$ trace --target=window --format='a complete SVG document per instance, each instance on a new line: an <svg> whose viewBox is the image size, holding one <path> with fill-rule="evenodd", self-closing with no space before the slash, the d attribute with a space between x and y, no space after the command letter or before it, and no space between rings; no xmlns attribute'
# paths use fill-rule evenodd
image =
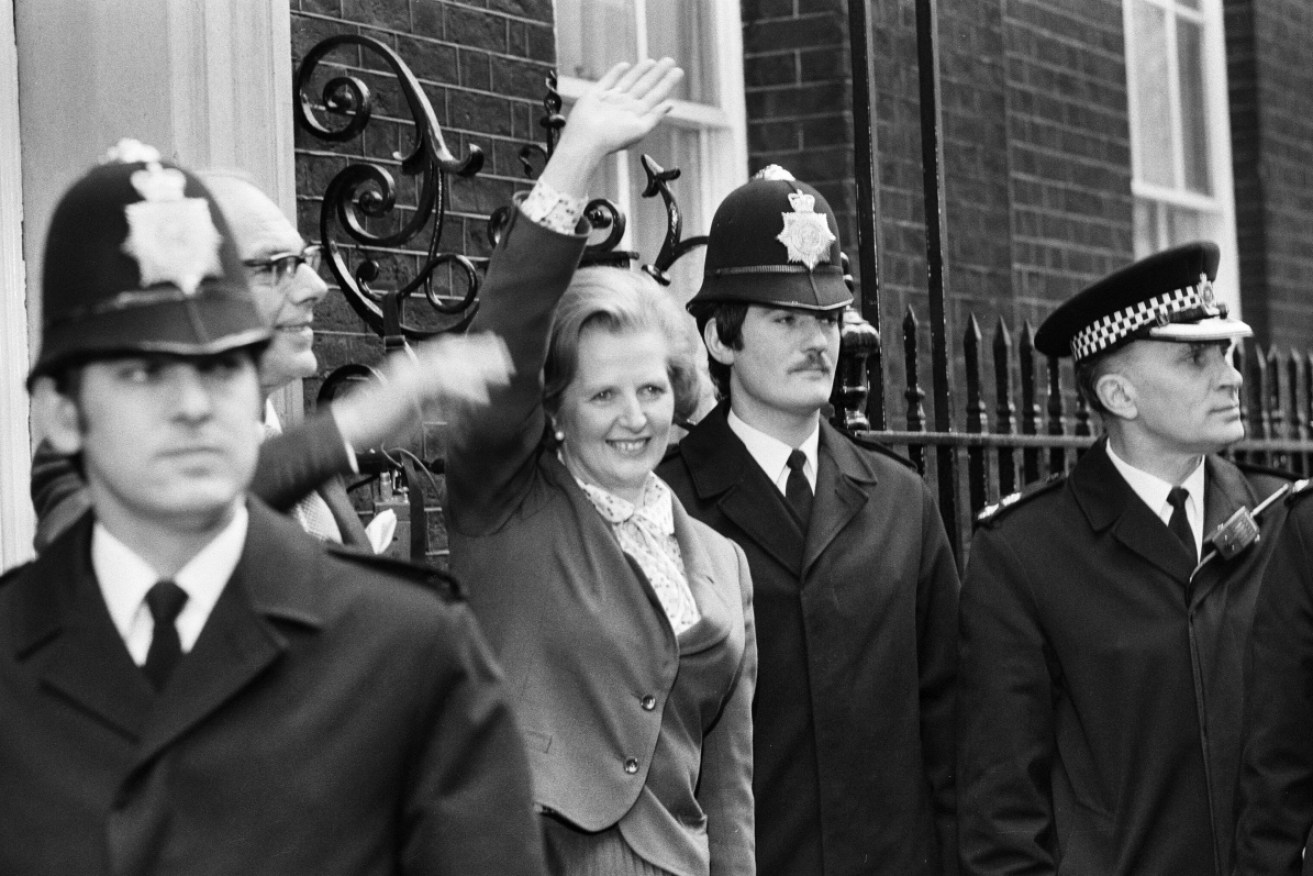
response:
<svg viewBox="0 0 1313 876"><path fill-rule="evenodd" d="M612 199L627 213L629 224L621 248L638 250L642 263L654 261L664 239L667 219L660 198L640 198L646 179L639 157L645 152L664 168L678 167L682 176L670 186L682 213L684 238L707 233L716 206L723 197L747 179L746 134L743 99L741 28L738 0L556 0L559 88L567 104L617 61L670 55L685 69L685 77L677 89L674 112L636 149L615 158L606 169L595 193ZM673 270L673 287L685 301L701 286L702 256L701 248L678 261Z"/></svg>
<svg viewBox="0 0 1313 876"><path fill-rule="evenodd" d="M1238 250L1236 243L1221 0L1124 0L1135 223L1135 254L1138 258L1175 244L1201 238L1215 240L1223 251L1216 291L1235 313L1239 313Z"/></svg>

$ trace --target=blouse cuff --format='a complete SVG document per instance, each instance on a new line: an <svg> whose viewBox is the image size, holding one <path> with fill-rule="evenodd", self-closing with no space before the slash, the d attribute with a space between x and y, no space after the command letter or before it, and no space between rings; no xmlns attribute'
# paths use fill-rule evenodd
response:
<svg viewBox="0 0 1313 876"><path fill-rule="evenodd" d="M542 181L537 181L528 196L520 203L520 209L529 220L550 230L565 235L574 234L585 211L587 200L562 193Z"/></svg>

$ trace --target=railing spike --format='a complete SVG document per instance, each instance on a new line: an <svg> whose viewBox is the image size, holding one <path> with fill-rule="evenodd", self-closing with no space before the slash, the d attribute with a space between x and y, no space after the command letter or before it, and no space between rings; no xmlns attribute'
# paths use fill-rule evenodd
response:
<svg viewBox="0 0 1313 876"><path fill-rule="evenodd" d="M1287 376L1284 366L1284 357L1278 347L1274 343L1268 350L1267 358L1265 403L1269 410L1271 437L1286 439L1290 437L1284 406L1285 388ZM1285 452L1276 452L1272 457L1268 464L1280 468L1287 468L1289 463Z"/></svg>
<svg viewBox="0 0 1313 876"><path fill-rule="evenodd" d="M1054 357L1046 357L1047 365L1048 388L1047 399L1048 425L1047 431L1049 435L1060 436L1066 434L1064 415L1064 405L1061 382L1060 360ZM1065 471L1065 449L1061 447L1050 448L1049 475Z"/></svg>
<svg viewBox="0 0 1313 876"><path fill-rule="evenodd" d="M1000 314L997 322L993 344L996 398L996 419L995 430L998 434L1009 435L1014 434L1015 407L1012 398L1011 359L1012 345L1011 337L1006 324ZM999 447L997 453L1000 495L1010 494L1017 489L1014 451L1009 447Z"/></svg>
<svg viewBox="0 0 1313 876"><path fill-rule="evenodd" d="M1028 319L1023 325L1019 348L1022 400L1021 417L1022 435L1038 435L1041 412L1038 400L1038 382L1037 353L1034 346L1034 331ZM1028 447L1023 450L1023 483L1030 483L1040 478L1039 465L1040 451L1036 448Z"/></svg>
<svg viewBox="0 0 1313 876"><path fill-rule="evenodd" d="M920 388L918 354L918 323L913 307L909 304L903 322L904 358L906 369L906 389L904 394L907 404L907 429L911 432L920 432L925 430L924 391ZM925 473L925 448L921 446L909 446L909 455L923 477Z"/></svg>
<svg viewBox="0 0 1313 876"><path fill-rule="evenodd" d="M970 314L963 340L967 399L966 406L966 430L968 434L983 434L986 430L986 406L983 399L981 380L981 333L975 314ZM984 446L972 446L967 449L969 505L973 516L987 504L989 488L989 480Z"/></svg>

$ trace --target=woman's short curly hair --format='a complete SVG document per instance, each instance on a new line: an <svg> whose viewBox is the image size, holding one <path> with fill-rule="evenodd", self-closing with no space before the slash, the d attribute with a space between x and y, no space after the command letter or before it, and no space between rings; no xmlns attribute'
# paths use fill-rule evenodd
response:
<svg viewBox="0 0 1313 876"><path fill-rule="evenodd" d="M671 295L646 274L609 267L593 267L579 269L558 305L554 317L544 371L544 406L549 414L555 414L559 408L561 397L577 374L579 342L585 328L596 326L615 334L654 331L666 340L667 370L674 396L674 416L676 421L687 421L694 413L699 402L700 381L696 360L698 342L691 321Z"/></svg>

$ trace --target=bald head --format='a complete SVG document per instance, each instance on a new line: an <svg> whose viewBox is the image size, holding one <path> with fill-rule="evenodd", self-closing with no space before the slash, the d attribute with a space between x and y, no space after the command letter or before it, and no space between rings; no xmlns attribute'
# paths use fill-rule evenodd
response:
<svg viewBox="0 0 1313 876"><path fill-rule="evenodd" d="M266 395L295 379L313 376L318 368L313 349L313 311L328 289L317 274L302 264L284 277L271 267L272 260L301 253L307 243L275 203L246 176L229 172L209 172L201 175L229 225L240 259L246 263L252 291L261 313L274 330L274 339L260 362L261 385Z"/></svg>

